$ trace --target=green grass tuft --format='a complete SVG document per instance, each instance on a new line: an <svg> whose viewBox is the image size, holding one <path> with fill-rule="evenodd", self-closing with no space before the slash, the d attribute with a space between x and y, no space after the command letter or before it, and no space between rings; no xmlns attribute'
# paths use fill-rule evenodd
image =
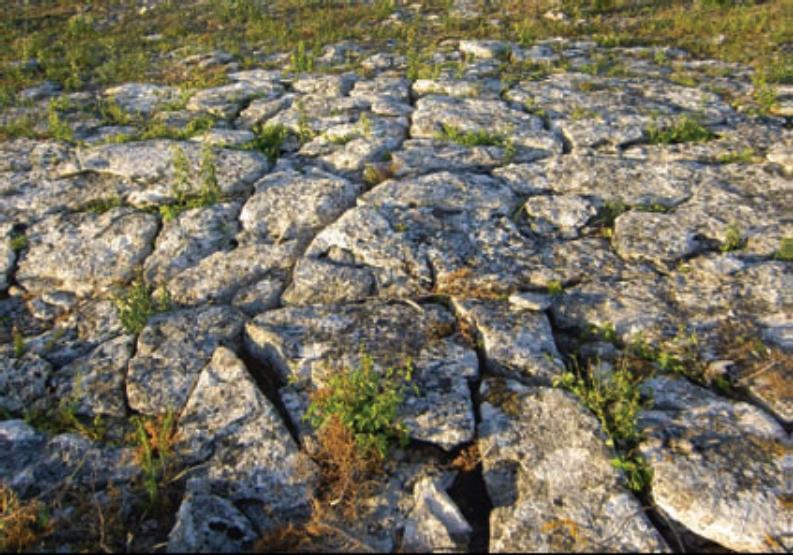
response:
<svg viewBox="0 0 793 555"><path fill-rule="evenodd" d="M646 132L649 144L673 144L693 142L703 142L711 140L717 136L714 133L704 126L695 118L688 116L682 116L675 121L671 126L663 128L652 125L646 129Z"/></svg>

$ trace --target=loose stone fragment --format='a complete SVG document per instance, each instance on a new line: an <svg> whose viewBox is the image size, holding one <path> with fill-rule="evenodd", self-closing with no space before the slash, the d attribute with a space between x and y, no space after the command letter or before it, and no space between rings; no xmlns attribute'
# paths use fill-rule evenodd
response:
<svg viewBox="0 0 793 555"><path fill-rule="evenodd" d="M21 416L26 410L43 409L48 405L48 394L47 383L53 368L47 361L33 353L27 353L20 357L14 355L9 347L0 351L0 407L3 411Z"/></svg>
<svg viewBox="0 0 793 555"><path fill-rule="evenodd" d="M414 487L413 493L414 499L414 506L406 521L402 549L409 551L434 552L438 550L447 551L454 548L464 550L467 546L473 530L445 491L438 487L437 480L428 477L420 480Z"/></svg>
<svg viewBox="0 0 793 555"><path fill-rule="evenodd" d="M299 245L295 240L277 245L249 245L225 252L216 252L200 261L198 264L179 273L168 283L167 288L175 302L185 305L197 305L207 302L228 303L240 289L267 276L283 280L297 258Z"/></svg>

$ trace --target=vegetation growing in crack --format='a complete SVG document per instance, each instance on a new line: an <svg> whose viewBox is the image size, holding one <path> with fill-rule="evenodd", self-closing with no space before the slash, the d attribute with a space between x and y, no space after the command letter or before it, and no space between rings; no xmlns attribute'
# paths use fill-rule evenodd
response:
<svg viewBox="0 0 793 555"><path fill-rule="evenodd" d="M214 205L221 200L221 192L217 180L214 153L210 145L204 144L202 148L198 176L199 186L194 188L194 178L189 161L180 147L174 147L173 154L173 192L175 199L175 203L161 206L159 210L164 221L170 221L186 210Z"/></svg>
<svg viewBox="0 0 793 555"><path fill-rule="evenodd" d="M721 252L729 252L742 249L746 244L746 239L744 238L742 228L735 222L726 227L724 240L720 248Z"/></svg>
<svg viewBox="0 0 793 555"><path fill-rule="evenodd" d="M285 126L278 124L272 125L258 124L253 128L254 138L249 146L253 149L262 152L268 159L271 164L274 164L280 156L282 146L288 135L288 130Z"/></svg>
<svg viewBox="0 0 793 555"><path fill-rule="evenodd" d="M349 431L363 457L381 460L385 457L393 440L403 444L407 439L407 430L397 417L398 410L404 399L404 391L412 377L412 366L408 360L404 368L388 368L382 375L374 369L374 360L362 351L360 367L334 376L330 379L327 386L313 393L305 419L322 435L324 427L336 420Z"/></svg>
<svg viewBox="0 0 793 555"><path fill-rule="evenodd" d="M44 538L52 532L53 528L48 509L38 499L34 499L26 501L20 500L15 491L3 483L0 483L0 551L21 553L32 551L40 542Z"/></svg>
<svg viewBox="0 0 793 555"><path fill-rule="evenodd" d="M51 436L72 432L77 433L93 441L104 442L109 440L107 424L101 414L90 418L81 417L77 412L78 404L77 400L73 398L59 400L56 406L43 410L27 411L24 416L25 421L31 426Z"/></svg>
<svg viewBox="0 0 793 555"><path fill-rule="evenodd" d="M128 333L136 334L141 332L152 315L170 310L171 306L170 296L166 289L161 289L157 292L153 292L152 288L146 284L141 272L136 280L127 288L114 295L113 299L121 324Z"/></svg>
<svg viewBox="0 0 793 555"><path fill-rule="evenodd" d="M793 237L783 237L780 242L780 245L774 255L775 259L788 262L793 261Z"/></svg>
<svg viewBox="0 0 793 555"><path fill-rule="evenodd" d="M407 429L398 416L398 411L404 400L404 394L412 379L412 365L408 359L403 368L387 368L381 373L376 370L374 361L366 352L360 352L360 367L333 376L326 386L312 393L311 402L304 418L317 432L320 447L318 456L328 490L324 498L354 504L359 484L380 467L391 446L397 443L404 446L408 439Z"/></svg>
<svg viewBox="0 0 793 555"><path fill-rule="evenodd" d="M647 139L649 144L674 144L692 142L702 142L711 140L717 136L706 127L702 125L698 119L690 116L682 116L667 126L663 127L659 127L654 124L648 127L646 130Z"/></svg>
<svg viewBox="0 0 793 555"><path fill-rule="evenodd" d="M608 436L608 445L614 448L619 455L611 461L613 465L625 472L628 487L634 491L641 492L649 485L652 475L651 470L639 452L638 447L642 438L637 426L638 412L649 405L648 399L643 399L640 389L641 376L632 371L627 358L621 358L610 371L591 362L582 368L574 358L569 368L554 381L554 385L568 390L578 397L597 417L603 430Z"/></svg>
<svg viewBox="0 0 793 555"><path fill-rule="evenodd" d="M760 158L755 150L751 146L738 151L725 153L720 155L716 158L716 162L720 164L749 164L754 163L760 160Z"/></svg>
<svg viewBox="0 0 793 555"><path fill-rule="evenodd" d="M175 467L172 458L172 443L176 428L176 416L171 410L161 416L144 418L139 416L132 417L131 423L134 427L133 438L137 448L138 460L143 472L143 486L148 496L149 508L155 508L158 502L163 502L163 483L174 478Z"/></svg>
<svg viewBox="0 0 793 555"><path fill-rule="evenodd" d="M28 247L28 238L24 233L20 232L12 232L12 233L9 239L9 245L12 250L13 251L18 254L24 250Z"/></svg>
<svg viewBox="0 0 793 555"><path fill-rule="evenodd" d="M467 147L482 146L496 146L502 148L504 152L505 163L512 160L516 153L516 148L512 139L500 133L493 133L483 129L464 131L458 128L444 123L442 126L442 131L437 132L435 136L437 139L454 143Z"/></svg>

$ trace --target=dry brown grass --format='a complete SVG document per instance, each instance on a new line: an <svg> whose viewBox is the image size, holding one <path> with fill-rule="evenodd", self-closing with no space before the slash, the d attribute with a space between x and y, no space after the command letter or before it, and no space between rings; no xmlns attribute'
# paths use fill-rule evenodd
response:
<svg viewBox="0 0 793 555"><path fill-rule="evenodd" d="M472 443L472 444L462 449L453 460L449 463L449 467L462 473L473 472L478 467L482 460L482 457L477 443Z"/></svg>
<svg viewBox="0 0 793 555"><path fill-rule="evenodd" d="M4 484L0 483L0 549L4 552L26 552L38 545L53 531L52 523L46 521L44 507L37 499L21 502L15 492Z"/></svg>
<svg viewBox="0 0 793 555"><path fill-rule="evenodd" d="M359 507L362 500L372 494L377 483L376 477L381 471L381 461L372 454L363 454L349 429L343 425L338 416L333 416L317 431L318 447L314 457L320 468L320 486L312 502L312 512L307 522L299 524L291 523L260 538L255 546L256 551L265 552L372 551L371 547L342 528L345 523L354 523L359 515Z"/></svg>
<svg viewBox="0 0 793 555"><path fill-rule="evenodd" d="M379 459L371 454L362 453L353 435L347 427L343 425L338 416L333 416L318 432L319 449L316 455L316 460L320 467L322 485L318 494L318 501L331 507L340 508L343 514L350 518L355 518L358 504L361 498L372 493L373 486L376 482L372 478L378 474L381 468Z"/></svg>
<svg viewBox="0 0 793 555"><path fill-rule="evenodd" d="M464 267L448 273L439 275L433 291L434 294L466 299L497 300L503 300L510 292L507 287L495 283L487 284L479 283L474 280L472 268Z"/></svg>

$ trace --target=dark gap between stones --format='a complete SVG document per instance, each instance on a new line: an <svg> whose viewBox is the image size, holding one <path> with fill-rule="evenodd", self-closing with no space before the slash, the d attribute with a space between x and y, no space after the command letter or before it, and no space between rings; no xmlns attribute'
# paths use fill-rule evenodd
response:
<svg viewBox="0 0 793 555"><path fill-rule="evenodd" d="M279 389L285 385L275 371L268 365L261 362L253 356L243 347L239 352L239 356L254 379L259 389L275 407L290 434L298 446L300 446L298 430L292 421L278 393Z"/></svg>

